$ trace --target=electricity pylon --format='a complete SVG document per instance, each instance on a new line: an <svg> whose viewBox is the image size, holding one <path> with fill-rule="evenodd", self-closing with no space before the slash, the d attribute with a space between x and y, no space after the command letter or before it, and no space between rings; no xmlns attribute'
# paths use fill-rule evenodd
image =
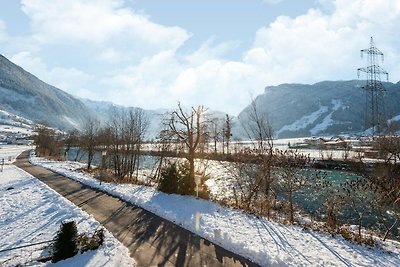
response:
<svg viewBox="0 0 400 267"><path fill-rule="evenodd" d="M360 72L365 72L367 77L366 84L363 88L365 92L366 101L365 112L365 130L371 128L373 137L382 133L383 127L384 126L386 117L385 116L384 99L385 89L381 81L381 75L385 75L388 82L389 77L387 72L379 66L379 59L384 60L384 54L375 46L373 38L371 36L370 43L370 47L366 49L361 50L361 59L365 53L368 57L368 62L369 66L361 68L358 68L358 77L360 77Z"/></svg>

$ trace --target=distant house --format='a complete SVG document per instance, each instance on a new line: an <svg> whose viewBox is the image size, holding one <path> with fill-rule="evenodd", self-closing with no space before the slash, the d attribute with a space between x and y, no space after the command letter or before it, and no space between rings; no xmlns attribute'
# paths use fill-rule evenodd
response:
<svg viewBox="0 0 400 267"><path fill-rule="evenodd" d="M336 139L330 140L325 142L323 145L324 147L329 148L345 148L347 146L347 142L345 140L338 138Z"/></svg>
<svg viewBox="0 0 400 267"><path fill-rule="evenodd" d="M31 143L31 141L26 139L16 139L12 141L12 144L19 145L30 145Z"/></svg>
<svg viewBox="0 0 400 267"><path fill-rule="evenodd" d="M322 148L331 148L329 149L342 148L346 147L351 143L347 140L346 140L342 137L336 137L328 138L318 137L320 138L312 137L314 138L306 139L305 138L304 143Z"/></svg>

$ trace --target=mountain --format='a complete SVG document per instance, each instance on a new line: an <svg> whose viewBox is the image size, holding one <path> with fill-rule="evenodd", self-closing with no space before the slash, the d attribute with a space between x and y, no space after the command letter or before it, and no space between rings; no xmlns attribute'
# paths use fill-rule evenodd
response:
<svg viewBox="0 0 400 267"><path fill-rule="evenodd" d="M363 88L365 81L353 80L349 81L325 81L310 85L304 84L286 84L266 87L264 93L258 96L255 100L258 110L268 113L276 137L280 138L360 133L364 131L365 97ZM27 124L30 128L36 122L45 123L49 126L63 130L80 129L86 123L89 118L95 118L103 122L108 121L115 110L142 110L149 120L148 139L154 139L164 127L162 123L162 116L169 111L162 109L148 110L132 107L123 107L110 102L79 99L59 89L44 82L7 59L0 54L0 109L3 113L0 117L0 124L19 126ZM400 82L396 83L383 83L386 89L385 100L385 107L387 118L400 121ZM247 121L251 105L248 105L233 121L233 139L247 139L247 135L243 133L241 125ZM223 121L226 113L214 111L209 112L218 117Z"/></svg>
<svg viewBox="0 0 400 267"><path fill-rule="evenodd" d="M163 128L162 121L163 115L169 111L165 109L158 109L152 110L144 109L136 107L127 107L115 104L111 102L107 101L98 101L87 99L81 99L82 102L97 115L98 120L103 124L108 122L112 119L112 115L116 112L129 112L130 110L134 111L137 110L141 110L146 118L147 118L149 123L146 135L148 139L153 139L157 137L159 133Z"/></svg>
<svg viewBox="0 0 400 267"><path fill-rule="evenodd" d="M84 123L91 117L97 116L81 101L69 94L40 80L36 77L10 61L0 54L0 109L36 122L44 123L50 126L65 130L76 128L81 128Z"/></svg>
<svg viewBox="0 0 400 267"><path fill-rule="evenodd" d="M284 84L276 86L270 86L266 87L264 93L258 96L255 100L257 107L260 111L268 113L276 136L280 138L326 135L349 134L363 132L365 127L365 94L362 88L365 84L365 81L355 80L349 81L326 81L317 83L312 85L302 84ZM387 91L385 95L385 111L387 118L394 118L400 114L400 82L395 83L382 83ZM249 104L238 116L242 121L246 121L251 107Z"/></svg>
<svg viewBox="0 0 400 267"><path fill-rule="evenodd" d="M87 99L79 99L61 90L42 81L36 77L10 61L0 54L0 125L4 125L16 127L27 127L32 130L35 123L43 123L51 127L63 130L78 129L82 129L87 121L91 118L99 120L103 125L111 119L115 111L141 110L149 120L149 124L147 134L147 138L152 139L156 138L160 131L165 127L162 122L163 115L171 112L165 109L148 110L135 107L126 107L105 101L95 101Z"/></svg>

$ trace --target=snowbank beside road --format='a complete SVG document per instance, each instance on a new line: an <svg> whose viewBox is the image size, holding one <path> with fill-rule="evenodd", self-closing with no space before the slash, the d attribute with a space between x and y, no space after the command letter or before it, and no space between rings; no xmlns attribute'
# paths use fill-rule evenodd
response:
<svg viewBox="0 0 400 267"><path fill-rule="evenodd" d="M248 258L264 266L375 266L400 266L400 243L391 241L382 244L385 250L378 248L371 248L359 245L339 237L332 237L324 233L304 230L300 227L283 225L236 210L224 207L215 203L187 196L171 195L160 192L153 188L129 184L101 183L88 174L76 171L82 164L71 162L61 162L51 161L41 158L32 157L30 162L47 168L91 187L100 189L154 213L187 229L231 251ZM196 214L200 214L200 228L196 227Z"/></svg>

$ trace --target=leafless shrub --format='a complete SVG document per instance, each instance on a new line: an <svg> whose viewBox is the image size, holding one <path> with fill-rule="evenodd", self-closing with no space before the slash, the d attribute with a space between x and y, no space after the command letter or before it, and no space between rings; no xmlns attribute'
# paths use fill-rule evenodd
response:
<svg viewBox="0 0 400 267"><path fill-rule="evenodd" d="M269 218L271 214L271 210L274 205L273 203L276 199L276 194L274 185L275 177L272 172L272 164L273 156L270 154L254 154L260 152L259 150L255 151L251 150L245 150L235 156L235 162L229 164L228 170L232 175L234 179L233 189L234 199L234 206L243 210L257 214L265 215Z"/></svg>
<svg viewBox="0 0 400 267"><path fill-rule="evenodd" d="M378 214L379 219L385 230L383 237L383 241L385 241L389 234L398 224L400 220L400 166L392 161L387 161L385 164L378 166L370 179L370 186L373 193L372 205Z"/></svg>
<svg viewBox="0 0 400 267"><path fill-rule="evenodd" d="M358 231L359 238L361 238L361 231L365 214L371 210L372 205L371 201L370 184L368 180L364 177L360 177L355 180L347 181L342 184L342 189L344 193L344 198L347 204L354 212L357 217Z"/></svg>
<svg viewBox="0 0 400 267"><path fill-rule="evenodd" d="M311 160L309 155L305 155L298 152L294 150L288 150L284 151L278 151L277 154L276 162L279 167L279 191L283 192L286 196L287 208L289 215L289 221L294 224L294 210L293 199L294 193L303 188L307 186L311 186L316 183L320 180L318 173L310 169Z"/></svg>

